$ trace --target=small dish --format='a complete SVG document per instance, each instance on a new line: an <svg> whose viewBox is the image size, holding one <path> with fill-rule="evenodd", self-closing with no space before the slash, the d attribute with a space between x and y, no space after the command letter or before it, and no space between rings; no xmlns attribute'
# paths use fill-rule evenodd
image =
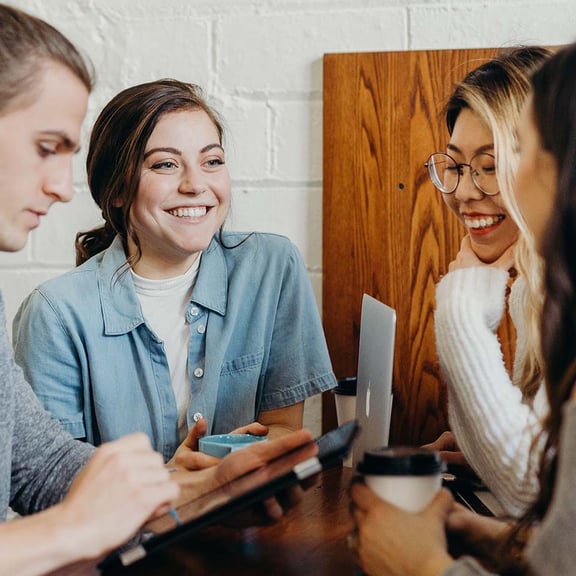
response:
<svg viewBox="0 0 576 576"><path fill-rule="evenodd" d="M221 458L232 452L242 449L256 442L266 441L268 436L257 436L249 434L220 434L205 436L199 439L199 450L206 454Z"/></svg>

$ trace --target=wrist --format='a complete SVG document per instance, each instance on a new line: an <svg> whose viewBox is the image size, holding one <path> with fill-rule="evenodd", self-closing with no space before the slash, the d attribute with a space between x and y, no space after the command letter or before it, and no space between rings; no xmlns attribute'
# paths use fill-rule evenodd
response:
<svg viewBox="0 0 576 576"><path fill-rule="evenodd" d="M64 563L68 563L94 559L101 554L102 550L94 550L95 535L93 531L91 523L86 521L71 514L66 503L63 502L49 509L46 513L53 515L51 527L54 543L54 549L58 551Z"/></svg>
<svg viewBox="0 0 576 576"><path fill-rule="evenodd" d="M424 565L421 574L423 576L441 576L454 563L454 559L446 552L439 552L429 557Z"/></svg>

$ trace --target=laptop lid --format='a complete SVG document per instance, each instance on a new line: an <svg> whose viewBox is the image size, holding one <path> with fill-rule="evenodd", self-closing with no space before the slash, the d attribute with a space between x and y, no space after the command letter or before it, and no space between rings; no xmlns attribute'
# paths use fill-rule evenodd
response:
<svg viewBox="0 0 576 576"><path fill-rule="evenodd" d="M360 425L361 431L353 450L353 466L358 465L365 450L388 445L388 441L392 406L392 381L396 324L396 310L364 293L362 303L357 381L356 418Z"/></svg>

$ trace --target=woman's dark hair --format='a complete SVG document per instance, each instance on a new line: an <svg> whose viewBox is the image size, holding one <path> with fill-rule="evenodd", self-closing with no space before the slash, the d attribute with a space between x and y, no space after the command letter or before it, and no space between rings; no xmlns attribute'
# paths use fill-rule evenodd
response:
<svg viewBox="0 0 576 576"><path fill-rule="evenodd" d="M546 367L546 382L550 411L545 423L548 450L544 454L541 480L543 489L538 513L543 514L548 507L555 474L558 439L562 418L562 407L569 398L574 385L574 365L576 358L576 247L576 74L576 44L561 51L534 76L532 108L534 119L543 148L552 154L557 164L558 183L554 209L547 227L542 248L545 265L545 297L542 318L542 349Z"/></svg>
<svg viewBox="0 0 576 576"><path fill-rule="evenodd" d="M5 4L0 4L0 115L5 113L34 99L38 83L38 78L45 68L47 62L54 62L66 67L84 84L89 92L92 88L92 77L85 61L73 44L56 29L44 21Z"/></svg>
<svg viewBox="0 0 576 576"><path fill-rule="evenodd" d="M549 410L543 425L544 448L542 452L539 471L540 491L536 501L520 521L513 537L519 543L525 542L532 525L543 518L550 506L556 481L560 435L563 407L570 398L576 379L576 254L574 248L576 244L576 74L576 43L558 52L533 75L531 110L542 148L551 154L556 163L558 178L554 208L546 228L541 249L544 262L544 300L541 319L541 343Z"/></svg>
<svg viewBox="0 0 576 576"><path fill-rule="evenodd" d="M132 266L141 256L139 241L130 223L129 214L137 194L146 144L161 117L166 114L180 111L201 110L205 112L216 127L221 144L224 136L223 124L218 115L207 103L201 87L171 79L163 79L128 88L116 95L106 106L97 118L92 132L86 161L89 187L92 197L101 210L105 225L76 235L76 264L80 264L109 246L116 235L120 235L126 254L129 236L138 250L126 261Z"/></svg>

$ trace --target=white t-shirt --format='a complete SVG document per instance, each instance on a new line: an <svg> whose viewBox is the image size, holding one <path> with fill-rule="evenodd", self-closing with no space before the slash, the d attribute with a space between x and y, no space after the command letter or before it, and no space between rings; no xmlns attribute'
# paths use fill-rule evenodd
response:
<svg viewBox="0 0 576 576"><path fill-rule="evenodd" d="M142 277L131 271L136 292L139 299L144 317L149 326L163 343L168 363L178 411L178 426L179 436L181 441L185 438L188 430L187 421L187 413L190 402L190 390L187 365L189 336L189 326L186 320L185 314L199 270L200 256L185 274L173 278L157 280Z"/></svg>

